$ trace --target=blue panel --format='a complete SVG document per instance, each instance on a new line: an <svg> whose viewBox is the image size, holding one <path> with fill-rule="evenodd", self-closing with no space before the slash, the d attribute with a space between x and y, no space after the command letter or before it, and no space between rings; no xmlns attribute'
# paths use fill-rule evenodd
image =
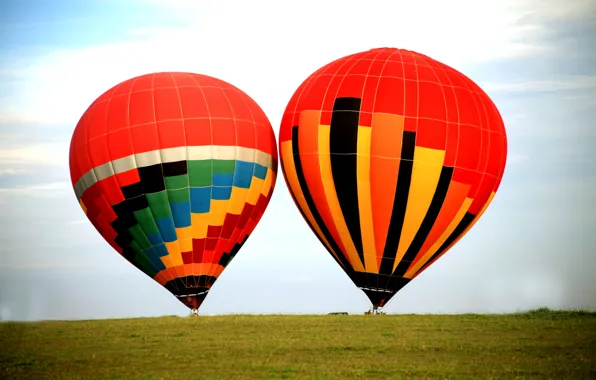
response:
<svg viewBox="0 0 596 380"><path fill-rule="evenodd" d="M263 179L263 181L266 177L267 171L267 167L261 165L257 163L255 163L255 165L254 176L260 179Z"/></svg>
<svg viewBox="0 0 596 380"><path fill-rule="evenodd" d="M156 233L147 235L147 237L151 244L154 246L164 243L164 242L160 233L158 232Z"/></svg>
<svg viewBox="0 0 596 380"><path fill-rule="evenodd" d="M176 228L179 228L191 226L191 215L190 217L191 210L190 201L186 202L170 203L170 207L173 215L174 223Z"/></svg>
<svg viewBox="0 0 596 380"><path fill-rule="evenodd" d="M153 249L159 257L162 257L168 255L169 253L165 245L166 244L161 244L154 247L153 248Z"/></svg>
<svg viewBox="0 0 596 380"><path fill-rule="evenodd" d="M191 206L191 213L206 213L210 211L211 187L192 188L191 186L190 190Z"/></svg>
<svg viewBox="0 0 596 380"><path fill-rule="evenodd" d="M157 272L161 271L166 269L165 266L160 258L160 256L157 251L153 246L152 248L145 250L146 255L147 255ZM162 245L164 248L166 247Z"/></svg>
<svg viewBox="0 0 596 380"><path fill-rule="evenodd" d="M250 187L251 181L253 175L254 165L256 164L238 160L236 163L236 168L233 186L247 189Z"/></svg>
<svg viewBox="0 0 596 380"><path fill-rule="evenodd" d="M213 180L212 182L213 186L232 186L234 174L220 174L214 173L213 176Z"/></svg>
<svg viewBox="0 0 596 380"><path fill-rule="evenodd" d="M156 219L156 223L161 234L165 242L172 242L177 240L177 237L174 222L172 217L168 217L164 218Z"/></svg>
<svg viewBox="0 0 596 380"><path fill-rule="evenodd" d="M231 196L232 189L231 185L230 187L213 187L212 194L212 198L215 200L229 200Z"/></svg>
<svg viewBox="0 0 596 380"><path fill-rule="evenodd" d="M157 270L157 272L159 272L166 269L166 268L162 260L158 259L152 259L152 263L153 263Z"/></svg>
<svg viewBox="0 0 596 380"><path fill-rule="evenodd" d="M150 248L145 250L146 255L152 260L160 257L154 247L152 247Z"/></svg>

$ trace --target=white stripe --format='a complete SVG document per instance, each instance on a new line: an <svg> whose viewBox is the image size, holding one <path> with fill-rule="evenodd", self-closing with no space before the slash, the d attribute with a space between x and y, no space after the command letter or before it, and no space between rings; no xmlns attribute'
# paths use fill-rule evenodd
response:
<svg viewBox="0 0 596 380"><path fill-rule="evenodd" d="M255 162L261 165L261 166L270 167L271 159L272 157L268 154L258 150L256 150L255 159L254 163Z"/></svg>
<svg viewBox="0 0 596 380"><path fill-rule="evenodd" d="M234 160L236 157L236 147L234 146L214 146L213 149L213 153L212 158L216 160Z"/></svg>
<svg viewBox="0 0 596 380"><path fill-rule="evenodd" d="M111 162L110 162L103 164L95 168L95 172L97 176L99 181L110 177L114 175L115 174Z"/></svg>
<svg viewBox="0 0 596 380"><path fill-rule="evenodd" d="M151 151L142 153L134 155L134 160L136 160L137 167L145 167L155 165L161 163L161 154L160 150Z"/></svg>
<svg viewBox="0 0 596 380"><path fill-rule="evenodd" d="M135 159L134 154L130 156L124 157L113 161L111 162L113 166L114 170L114 172L118 174L121 173L134 169L136 167L135 163Z"/></svg>
<svg viewBox="0 0 596 380"><path fill-rule="evenodd" d="M212 157L212 146L189 146L188 149L188 159L191 160L200 160L211 159Z"/></svg>
<svg viewBox="0 0 596 380"><path fill-rule="evenodd" d="M181 161L187 161L187 151L186 147L177 147L175 148L170 148L161 150L161 155L162 163L176 162Z"/></svg>
<svg viewBox="0 0 596 380"><path fill-rule="evenodd" d="M208 159L229 160L233 160L237 159L249 162L255 162L267 168L272 168L273 157L265 152L256 149L233 146L209 146L194 146L171 148L141 153L132 155L108 162L92 169L79 178L74 187L76 196L80 200L85 191L99 181L116 174L120 174L138 167L138 168L145 167L165 162L174 162L188 160L204 160Z"/></svg>
<svg viewBox="0 0 596 380"><path fill-rule="evenodd" d="M251 149L244 147L237 147L236 150L236 159L239 160L249 162L255 162L255 149Z"/></svg>

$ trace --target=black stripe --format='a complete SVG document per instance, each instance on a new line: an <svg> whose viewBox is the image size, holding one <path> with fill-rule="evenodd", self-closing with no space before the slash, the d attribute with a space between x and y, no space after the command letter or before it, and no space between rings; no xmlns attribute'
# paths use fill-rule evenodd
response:
<svg viewBox="0 0 596 380"><path fill-rule="evenodd" d="M218 264L224 267L226 267L229 263L235 256L248 239L249 235L246 235L244 239L240 242L235 243L233 247L229 253L224 252L220 258Z"/></svg>
<svg viewBox="0 0 596 380"><path fill-rule="evenodd" d="M156 193L165 190L165 183L163 177L162 163L150 166L138 168L139 175L141 180L141 190L143 194Z"/></svg>
<svg viewBox="0 0 596 380"><path fill-rule="evenodd" d="M403 136L401 159L395 193L392 213L382 260L379 273L389 275L392 273L394 261L396 256L403 226L410 188L414 154L416 134L414 132L404 131Z"/></svg>
<svg viewBox="0 0 596 380"><path fill-rule="evenodd" d="M187 168L187 161L185 160L183 161L171 162L162 164L163 171L163 175L168 177L173 176L183 175L188 173Z"/></svg>
<svg viewBox="0 0 596 380"><path fill-rule="evenodd" d="M378 275L379 274L367 273L370 282L386 284L386 286L377 289L376 286L371 286L367 289L361 289L367 296L375 308L376 307L383 306L400 290L412 280L398 276Z"/></svg>
<svg viewBox="0 0 596 380"><path fill-rule="evenodd" d="M459 237L472 222L476 216L468 212L466 213L458 225L447 239L443 244L427 262L424 266L419 272L424 270L431 264L434 259L440 255Z"/></svg>
<svg viewBox="0 0 596 380"><path fill-rule="evenodd" d="M190 276L182 277L173 279L167 282L164 287L176 296L200 293L209 290L208 285L212 285L217 279L216 277L204 275L196 276ZM195 284L186 286L185 284Z"/></svg>
<svg viewBox="0 0 596 380"><path fill-rule="evenodd" d="M122 249L122 253L121 255L128 261L135 266L137 265L135 262L134 257L135 259L136 252L126 244L127 245L121 245Z"/></svg>
<svg viewBox="0 0 596 380"><path fill-rule="evenodd" d="M113 206L112 207L114 211L118 216L122 216L130 214L131 216L134 211L138 211L149 207L148 201L144 195L133 198L125 200Z"/></svg>
<svg viewBox="0 0 596 380"><path fill-rule="evenodd" d="M315 221L318 225L321 231L331 246L332 250L336 252L342 265L345 269L348 276L352 279L351 273L353 269L345 256L340 249L336 242L333 238L318 212L317 208L311 195L306 182L300 160L298 138L298 126L294 126L292 129L292 151L295 169L296 171L300 187L308 207ZM318 235L313 227L309 222L304 213L300 210L304 218L323 245L327 249L321 238ZM294 194L290 191L290 192L294 198ZM335 256L330 252L333 257Z"/></svg>
<svg viewBox="0 0 596 380"><path fill-rule="evenodd" d="M428 210L422 223L413 240L393 274L397 276L403 276L422 247L432 228L441 209L451 182L453 171L453 167L449 167L443 166L435 193Z"/></svg>
<svg viewBox="0 0 596 380"><path fill-rule="evenodd" d="M117 217L115 220L110 223L117 234L114 241L119 246L123 249L126 249L133 240L132 236L129 231L129 228L139 224L133 212L149 207L148 203L145 196L137 196L139 197L124 200L118 204L111 206Z"/></svg>
<svg viewBox="0 0 596 380"><path fill-rule="evenodd" d="M141 182L138 182L133 184L121 187L121 190L125 198L128 199L134 198L145 194L143 191L143 186Z"/></svg>
<svg viewBox="0 0 596 380"><path fill-rule="evenodd" d="M361 233L358 199L357 164L357 154L358 133L359 113L361 100L356 98L336 98L330 124L330 156L332 175L338 200L349 232L361 261L364 262L363 247Z"/></svg>

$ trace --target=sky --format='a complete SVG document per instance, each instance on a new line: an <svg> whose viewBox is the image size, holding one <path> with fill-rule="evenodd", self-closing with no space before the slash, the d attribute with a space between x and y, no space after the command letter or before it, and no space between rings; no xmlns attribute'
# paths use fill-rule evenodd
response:
<svg viewBox="0 0 596 380"><path fill-rule="evenodd" d="M336 58L373 48L387 46L410 49L432 57L466 74L487 92L501 112L507 130L509 154L504 177L496 197L481 219L455 247L397 294L383 310L389 313L497 313L521 311L539 307L596 309L596 260L594 228L596 224L596 158L592 150L596 143L596 0L478 0L358 1L303 0L298 2L223 0L88 0L82 3L63 0L5 0L0 18L0 257L0 320L116 318L188 314L188 309L160 285L125 261L106 243L80 210L70 182L68 160L69 139L80 116L95 98L114 85L133 76L160 71L189 71L217 77L237 86L257 101L269 118L276 136L285 106L300 83L315 70ZM364 294L355 287L309 229L291 199L280 170L271 202L255 231L212 288L199 313L206 315L241 313L326 313L340 311L362 313L371 306Z"/></svg>

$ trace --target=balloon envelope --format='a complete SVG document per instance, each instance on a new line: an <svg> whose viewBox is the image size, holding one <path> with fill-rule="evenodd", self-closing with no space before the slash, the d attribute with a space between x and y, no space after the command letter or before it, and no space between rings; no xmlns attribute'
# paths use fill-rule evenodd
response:
<svg viewBox="0 0 596 380"><path fill-rule="evenodd" d="M265 211L274 188L277 168L277 156L275 136L266 115L250 97L233 85L209 76L188 73L166 72L145 75L126 80L107 91L94 101L82 116L73 133L70 149L70 173L76 196L87 217L109 244L127 260L163 286L189 307L197 309L218 277L243 245Z"/></svg>
<svg viewBox="0 0 596 380"><path fill-rule="evenodd" d="M411 51L389 48L381 48L346 56L324 66L307 78L296 91L287 106L280 126L279 149L285 181L304 218L325 247L356 285L366 293L375 308L382 306L399 290L445 253L472 227L492 200L498 188L505 168L507 148L505 128L496 106L474 82L454 69L423 55Z"/></svg>

